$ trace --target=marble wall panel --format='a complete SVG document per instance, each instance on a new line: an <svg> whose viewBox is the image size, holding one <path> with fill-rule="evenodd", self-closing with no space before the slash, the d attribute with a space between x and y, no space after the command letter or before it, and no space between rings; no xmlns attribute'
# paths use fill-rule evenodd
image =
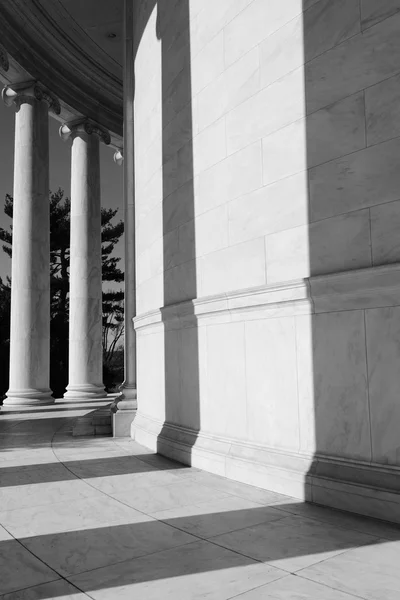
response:
<svg viewBox="0 0 400 600"><path fill-rule="evenodd" d="M315 315L313 322L313 367L314 379L316 451L326 455L365 460L371 460L370 430L368 401L364 311L346 311L342 312Z"/></svg>
<svg viewBox="0 0 400 600"><path fill-rule="evenodd" d="M234 438L246 436L247 423L246 406L246 369L245 346L245 328L244 323L228 323L230 324L208 325L207 330L207 393L204 403L202 398L201 416L202 426L205 430L215 434L226 435Z"/></svg>
<svg viewBox="0 0 400 600"><path fill-rule="evenodd" d="M303 68L301 67L273 83L227 114L226 118L228 155L303 117L305 113L305 97Z"/></svg>
<svg viewBox="0 0 400 600"><path fill-rule="evenodd" d="M183 412L184 404L181 395L181 358L182 354L181 343L181 332L178 330L166 329L164 332L164 364L162 367L162 372L164 376L164 381L159 384L164 385L165 393L165 420L169 423L184 425L188 411Z"/></svg>
<svg viewBox="0 0 400 600"><path fill-rule="evenodd" d="M283 76L300 67L304 64L303 14L302 13L295 18L266 38L260 45L260 68L261 88L264 88Z"/></svg>
<svg viewBox="0 0 400 600"><path fill-rule="evenodd" d="M203 6L201 11L197 13L195 18L191 20L190 26L191 44L191 49L192 57L196 57L201 50L238 14L254 0L219 0L217 4L214 0L203 0Z"/></svg>
<svg viewBox="0 0 400 600"><path fill-rule="evenodd" d="M400 76L397 75L365 90L366 118L367 137L368 145L379 143L400 135Z"/></svg>
<svg viewBox="0 0 400 600"><path fill-rule="evenodd" d="M177 228L165 234L162 239L163 253L163 267L167 270L185 262L185 256L180 252L179 241L179 232L180 228ZM190 256L187 260L194 257Z"/></svg>
<svg viewBox="0 0 400 600"><path fill-rule="evenodd" d="M398 34L400 23L400 14L382 22L361 34L356 35L306 64L305 70L306 104L308 113L313 112L338 100L377 83L400 72L400 38Z"/></svg>
<svg viewBox="0 0 400 600"><path fill-rule="evenodd" d="M259 189L246 195L229 202L228 208L229 214L229 241L231 245L252 239L275 232L293 228L308 223L308 181L306 172L302 172Z"/></svg>
<svg viewBox="0 0 400 600"><path fill-rule="evenodd" d="M307 148L307 164L309 168L356 151L366 147L365 122L365 108L363 92L359 92L313 113L307 117L306 124Z"/></svg>
<svg viewBox="0 0 400 600"><path fill-rule="evenodd" d="M191 180L179 188L174 192L164 199L163 208L163 225L164 233L166 233L193 219L194 213L193 199L195 183Z"/></svg>
<svg viewBox="0 0 400 600"><path fill-rule="evenodd" d="M174 303L192 299L197 297L198 289L198 274L199 268L198 261L193 259L172 268L164 272L164 305L169 305Z"/></svg>
<svg viewBox="0 0 400 600"><path fill-rule="evenodd" d="M302 0L288 0L285 2L277 2L274 0L254 0L226 26L224 31L225 37L225 62L228 66L233 63L261 42L270 35L302 12Z"/></svg>
<svg viewBox="0 0 400 600"><path fill-rule="evenodd" d="M222 249L228 247L228 205L224 204L197 217L195 223L195 248L197 256L202 256Z"/></svg>
<svg viewBox="0 0 400 600"><path fill-rule="evenodd" d="M267 185L284 178L290 176L307 169L307 154L306 131L306 124L304 118L297 121L270 134L262 140L263 154L263 184Z"/></svg>
<svg viewBox="0 0 400 600"><path fill-rule="evenodd" d="M304 12L304 53L305 63L326 51L360 32L361 30L359 0L336 0L333 2L330 0L321 0Z"/></svg>
<svg viewBox="0 0 400 600"><path fill-rule="evenodd" d="M163 84L164 90L168 88L183 69L188 65L190 54L190 36L189 29L185 23L182 28L177 27L178 24L176 20L174 26L170 28L169 36L165 36L162 41L162 45L163 60L162 64L163 72ZM172 11L171 5L169 5L171 13L175 15Z"/></svg>
<svg viewBox="0 0 400 600"><path fill-rule="evenodd" d="M138 398L143 398L143 412L148 416L165 421L165 387L164 364L164 339L163 332L158 332L150 334L137 336L137 367L139 376L137 380L137 388ZM151 373L151 377L141 377L140 374L148 371L148 364L152 364ZM151 398L151 402L146 400Z"/></svg>
<svg viewBox="0 0 400 600"><path fill-rule="evenodd" d="M264 444L271 447L288 449L294 451L298 450L299 442L298 403L295 330L294 318L259 320L246 323L246 368L248 437L252 442Z"/></svg>
<svg viewBox="0 0 400 600"><path fill-rule="evenodd" d="M193 155L192 140L191 140L180 148L163 167L163 197L166 198L180 187L193 179Z"/></svg>
<svg viewBox="0 0 400 600"><path fill-rule="evenodd" d="M400 445L399 438L400 416L399 389L400 357L400 307L392 307L366 310L366 322L369 388L371 419L372 451L372 460L380 463L400 465Z"/></svg>
<svg viewBox="0 0 400 600"><path fill-rule="evenodd" d="M171 83L167 89L163 84L163 106L162 110L163 118L163 126L165 127L186 105L190 103L192 99L191 92L191 73L189 65L185 65L184 69L182 69Z"/></svg>
<svg viewBox="0 0 400 600"><path fill-rule="evenodd" d="M205 296L219 293L230 290L239 289L262 285L266 282L265 267L265 259L264 238L258 238L258 239L240 244L215 252L200 259L200 288L198 291L199 296Z"/></svg>
<svg viewBox="0 0 400 600"><path fill-rule="evenodd" d="M226 137L225 116L213 123L198 134L193 141L193 155L194 175L197 175L221 161L227 156L226 141Z"/></svg>
<svg viewBox="0 0 400 600"><path fill-rule="evenodd" d="M361 0L360 4L361 10L361 21L363 30L368 28L394 15L400 11L400 0L380 0L377 3L376 0Z"/></svg>
<svg viewBox="0 0 400 600"><path fill-rule="evenodd" d="M171 160L175 155L184 145L189 143L194 138L192 108L192 104L190 101L164 128L162 134L162 162L163 164Z"/></svg>
<svg viewBox="0 0 400 600"><path fill-rule="evenodd" d="M371 266L370 230L368 209L355 212L315 223L310 226L303 226L270 235L266 237L267 259L267 282L275 282L322 274L361 268Z"/></svg>
<svg viewBox="0 0 400 600"><path fill-rule="evenodd" d="M157 171L159 171L163 164L163 149L160 137L156 137L150 146L146 150L143 148L140 140L136 140L135 165L135 170L138 189L145 188Z"/></svg>
<svg viewBox="0 0 400 600"><path fill-rule="evenodd" d="M313 221L371 206L396 200L400 198L400 172L399 165L400 139L398 138L362 150L341 158L310 169L309 173L310 183L310 220Z"/></svg>
<svg viewBox="0 0 400 600"><path fill-rule="evenodd" d="M221 75L198 94L198 115L199 129L201 130L255 94L260 89L260 73L259 68L260 64L258 48L256 48L244 56L236 63L229 68L225 69Z"/></svg>
<svg viewBox="0 0 400 600"><path fill-rule="evenodd" d="M148 216L151 211L158 205L160 205L163 199L163 177L162 168L159 168L154 174L146 186L140 186L136 183L135 198L135 203L136 223L137 225Z"/></svg>
<svg viewBox="0 0 400 600"><path fill-rule="evenodd" d="M198 431L202 425L201 421L202 405L207 403L207 327L191 327L182 329L180 333L181 346L180 351L180 394L181 402L180 409L181 421L185 426Z"/></svg>
<svg viewBox="0 0 400 600"><path fill-rule="evenodd" d="M204 172L199 174L196 187L195 208L195 213L200 214L215 207L227 202L261 187L262 185L262 156L261 142L259 141L228 157L216 165Z"/></svg>
<svg viewBox="0 0 400 600"><path fill-rule="evenodd" d="M297 374L299 413L299 450L302 452L312 454L316 448L314 389L313 341L313 315L300 315L295 317Z"/></svg>
<svg viewBox="0 0 400 600"><path fill-rule="evenodd" d="M310 273L309 229L306 225L266 236L267 283L272 283L282 281L288 281L299 278L308 277Z"/></svg>
<svg viewBox="0 0 400 600"><path fill-rule="evenodd" d="M137 300L137 314L153 310L162 306L164 301L164 282L163 275L160 274L152 278L148 279L141 284L137 286L136 294Z"/></svg>
<svg viewBox="0 0 400 600"><path fill-rule="evenodd" d="M163 220L162 209L160 205L157 205L145 218L141 220L136 229L136 246L138 254L142 253L147 248L163 235Z"/></svg>
<svg viewBox="0 0 400 600"><path fill-rule="evenodd" d="M373 265L381 265L396 262L400 262L400 201L393 202L370 208L371 222L371 233Z"/></svg>
<svg viewBox="0 0 400 600"><path fill-rule="evenodd" d="M202 90L218 78L225 70L224 57L224 43L223 30L212 39L192 61L191 78L192 92L195 96Z"/></svg>

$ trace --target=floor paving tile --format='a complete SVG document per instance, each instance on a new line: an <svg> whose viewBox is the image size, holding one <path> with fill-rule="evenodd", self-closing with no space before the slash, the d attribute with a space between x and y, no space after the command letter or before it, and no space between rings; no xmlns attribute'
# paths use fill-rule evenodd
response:
<svg viewBox="0 0 400 600"><path fill-rule="evenodd" d="M293 514L295 514L314 519L347 529L358 531L381 538L385 538L391 540L400 540L400 525L372 519L364 516L333 509L326 507L305 503L293 498L288 503L287 498L273 505L281 510Z"/></svg>
<svg viewBox="0 0 400 600"><path fill-rule="evenodd" d="M191 505L158 512L153 514L153 516L171 525L203 538L207 538L260 523L277 520L287 516L274 508L265 507L245 499L231 496L218 500Z"/></svg>
<svg viewBox="0 0 400 600"><path fill-rule="evenodd" d="M264 505L278 504L281 502L286 502L288 497L278 493L266 490L238 482L216 475L202 471L197 471L191 472L190 470L186 473L180 475L186 478L190 478L194 481L212 488L216 488L232 495L238 496Z"/></svg>
<svg viewBox="0 0 400 600"><path fill-rule="evenodd" d="M113 495L117 495L129 491L135 491L142 488L146 488L161 485L168 485L173 484L179 481L175 474L169 471L147 471L117 475L111 475L104 477L90 477L86 479L89 484L106 494Z"/></svg>
<svg viewBox="0 0 400 600"><path fill-rule="evenodd" d="M59 578L56 573L28 551L17 541L8 539L0 542L0 594L3 594L39 584L55 580Z"/></svg>
<svg viewBox="0 0 400 600"><path fill-rule="evenodd" d="M361 548L357 548L313 566L299 573L303 577L367 600L398 600L400 596L400 547L398 542L383 541L379 544Z"/></svg>
<svg viewBox="0 0 400 600"><path fill-rule="evenodd" d="M128 439L98 438L72 438L74 420L105 404L100 403L61 403L45 409L0 412L0 600L48 600L52 598L78 600L85 597L102 600L156 600L170 598L174 600L269 600L400 600L400 526L305 503L277 493L232 481L164 458Z"/></svg>
<svg viewBox="0 0 400 600"><path fill-rule="evenodd" d="M62 600L80 600L87 599L87 595L81 592L74 586L63 580L59 580L52 582L32 587L0 596L0 600L49 600L53 599Z"/></svg>
<svg viewBox="0 0 400 600"><path fill-rule="evenodd" d="M99 568L129 559L154 553L166 549L190 543L196 540L193 536L146 516L142 522L115 524L89 529L63 532L55 534L29 537L22 540L23 544L33 553L40 558L59 573L65 576Z"/></svg>
<svg viewBox="0 0 400 600"><path fill-rule="evenodd" d="M315 583L294 575L288 575L288 576L235 597L238 600L356 600L356 597L322 585Z"/></svg>
<svg viewBox="0 0 400 600"><path fill-rule="evenodd" d="M257 586L267 583L283 576L283 572L273 567L256 562L204 541L195 543L147 556L71 577L71 581L96 600L131 600L135 598L149 600L158 600L168 598L179 600L226 600Z"/></svg>
<svg viewBox="0 0 400 600"><path fill-rule="evenodd" d="M177 479L174 483L166 485L161 485L138 488L119 494L114 495L115 498L138 510L151 514L180 506L186 506L196 503L205 502L218 499L227 498L228 494L220 490L207 487L190 480L184 481Z"/></svg>
<svg viewBox="0 0 400 600"><path fill-rule="evenodd" d="M349 531L324 523L298 516L291 516L269 523L263 523L219 536L213 537L212 541L225 547L244 554L258 560L264 561L290 572L295 572L305 567L322 561L337 554L364 544L379 543L377 538L355 531Z"/></svg>
<svg viewBox="0 0 400 600"><path fill-rule="evenodd" d="M74 530L95 528L103 525L140 522L149 518L145 515L104 495L98 495L88 498L64 502L60 502L45 506L36 506L22 509L0 512L0 523L16 537L22 538Z"/></svg>

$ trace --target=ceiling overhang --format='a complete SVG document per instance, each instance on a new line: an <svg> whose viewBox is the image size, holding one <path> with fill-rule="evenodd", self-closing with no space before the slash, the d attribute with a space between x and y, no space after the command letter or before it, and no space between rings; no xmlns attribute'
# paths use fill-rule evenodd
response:
<svg viewBox="0 0 400 600"><path fill-rule="evenodd" d="M8 69L0 68L0 78L3 83L10 85L34 79L38 81L57 96L61 105L61 113L57 118L63 121L75 120L80 117L87 117L107 128L112 136L112 145L120 147L123 127L123 76L119 56L122 52L122 0L86 0L80 3L82 11L75 0L0 0L0 42L7 53ZM113 23L107 21L107 11L113 8ZM112 40L121 45L119 49L114 45L111 52L107 49ZM94 12L90 21L89 5L98 10Z"/></svg>

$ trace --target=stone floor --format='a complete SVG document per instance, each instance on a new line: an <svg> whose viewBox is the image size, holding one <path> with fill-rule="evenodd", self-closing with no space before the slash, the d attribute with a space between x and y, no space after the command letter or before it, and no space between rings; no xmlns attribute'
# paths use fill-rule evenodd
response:
<svg viewBox="0 0 400 600"><path fill-rule="evenodd" d="M237 483L169 461L130 441L107 438L73 438L70 431L76 418L96 409L102 403L76 404L58 402L54 407L0 414L0 599L27 600L57 599L182 600L202 599L279 600L400 600L400 528L372 520L301 503L295 499Z"/></svg>

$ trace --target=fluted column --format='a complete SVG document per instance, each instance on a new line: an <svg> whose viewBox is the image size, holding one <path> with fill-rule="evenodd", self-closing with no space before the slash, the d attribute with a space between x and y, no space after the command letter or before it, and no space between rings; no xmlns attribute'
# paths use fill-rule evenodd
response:
<svg viewBox="0 0 400 600"><path fill-rule="evenodd" d="M56 99L36 82L5 88L2 93L3 99L7 105L16 104L14 175L13 229L12 258L10 353L10 380L5 405L32 405L54 403L49 386L50 362L50 213L49 190L49 149L48 116L49 107L59 114L60 108Z"/></svg>
<svg viewBox="0 0 400 600"><path fill-rule="evenodd" d="M118 437L130 436L131 424L135 415L137 407L136 374L136 335L132 319L136 316L136 275L135 252L135 205L134 201L135 187L134 160L134 87L133 74L134 70L133 61L134 54L133 39L133 1L125 0L124 5L124 152L123 164L124 172L124 230L125 252L124 319L124 381L121 387L121 394L114 403L112 407L113 415L113 436ZM123 158L117 153L116 160Z"/></svg>
<svg viewBox="0 0 400 600"><path fill-rule="evenodd" d="M72 139L71 172L71 212L69 318L69 380L65 399L72 400L97 398L105 396L102 372L103 361L102 352L102 268L101 245L101 213L99 139L110 144L110 138L108 132L86 120L76 123L62 126L59 131L63 139Z"/></svg>

